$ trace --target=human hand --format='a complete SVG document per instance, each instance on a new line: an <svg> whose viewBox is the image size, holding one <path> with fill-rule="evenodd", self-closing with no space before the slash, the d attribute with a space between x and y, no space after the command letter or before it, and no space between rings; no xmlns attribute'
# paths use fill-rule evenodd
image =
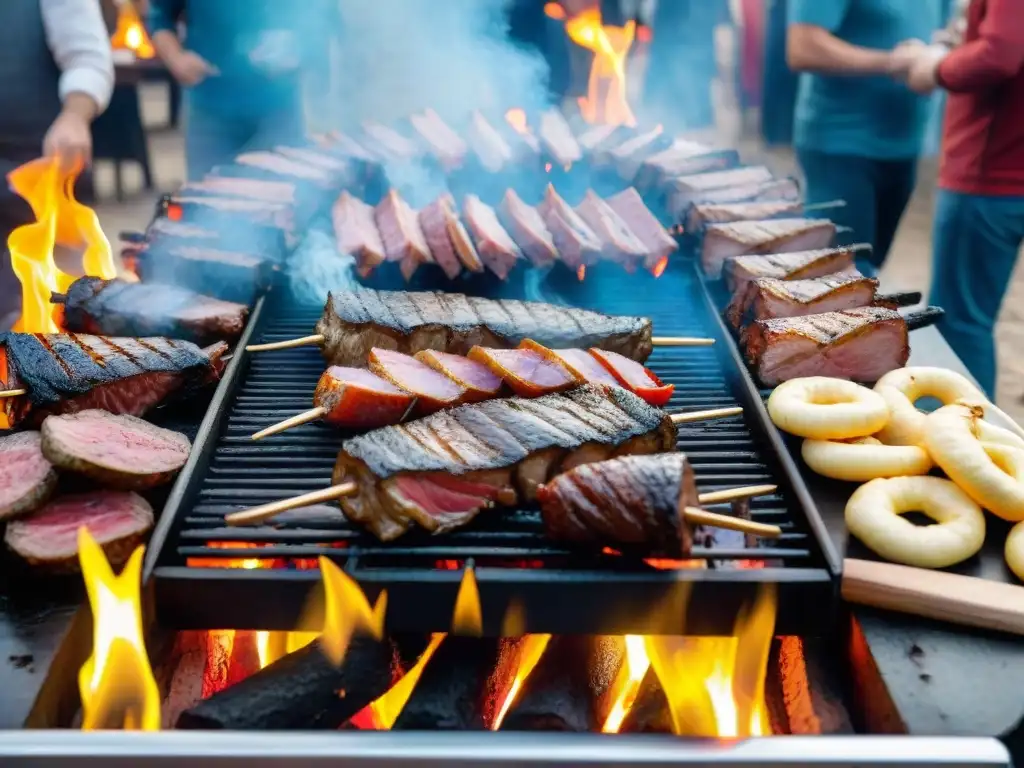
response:
<svg viewBox="0 0 1024 768"><path fill-rule="evenodd" d="M888 72L892 77L899 79L905 79L917 58L927 46L923 41L916 39L910 39L900 43L890 52Z"/></svg>
<svg viewBox="0 0 1024 768"><path fill-rule="evenodd" d="M174 78L183 86L190 87L197 85L204 81L208 76L217 74L217 69L200 56L192 51L185 50L167 61L167 66Z"/></svg>
<svg viewBox="0 0 1024 768"><path fill-rule="evenodd" d="M937 88L937 72L939 66L949 52L945 46L937 45L931 45L923 49L918 55L907 74L907 86L913 91L919 94L929 94Z"/></svg>
<svg viewBox="0 0 1024 768"><path fill-rule="evenodd" d="M58 157L66 170L76 167L86 167L91 163L92 139L89 121L82 115L74 111L65 109L50 126L44 138L43 149L44 157Z"/></svg>

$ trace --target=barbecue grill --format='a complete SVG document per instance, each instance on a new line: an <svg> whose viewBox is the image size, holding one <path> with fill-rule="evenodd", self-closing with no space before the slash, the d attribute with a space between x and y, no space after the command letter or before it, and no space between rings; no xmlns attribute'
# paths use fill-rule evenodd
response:
<svg viewBox="0 0 1024 768"><path fill-rule="evenodd" d="M324 555L336 560L372 597L387 588L389 631L441 631L447 629L463 569L476 567L486 634L499 634L504 616L514 604L523 610L526 632L622 634L731 634L738 610L765 582L779 585L778 633L807 635L825 630L831 619L840 564L797 471L768 420L762 402L693 267L686 262L658 279L647 278L645 290L622 291L619 280L597 278L576 303L607 313L649 315L659 334L714 337L720 342L710 349L657 349L647 364L666 382L677 386L668 408L674 412L743 405L745 417L680 427L678 446L692 460L701 492L765 483L778 484L779 494L753 500L752 518L783 527L782 539L762 543L746 542L741 534L715 532L713 540L693 550L693 558L706 560L708 568L676 568L610 554L584 554L557 546L545 538L537 509L499 510L481 515L470 527L434 538L414 533L384 545L345 520L337 506L316 507L279 517L276 526L228 529L222 521L226 513L328 486L341 437L327 426L310 424L259 443L250 440L252 432L306 408L325 365L316 347L237 357L226 372L188 466L176 486L150 546L146 575L153 578L159 622L172 628L294 629L319 578L313 558ZM258 303L241 343L277 341L307 334L321 313L321 306L303 306L282 292ZM277 567L246 569L215 566L255 557Z"/></svg>

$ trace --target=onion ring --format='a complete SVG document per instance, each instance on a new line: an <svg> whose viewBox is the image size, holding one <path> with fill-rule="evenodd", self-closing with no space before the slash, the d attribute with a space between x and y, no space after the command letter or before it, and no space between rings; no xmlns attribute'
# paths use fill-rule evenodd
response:
<svg viewBox="0 0 1024 768"><path fill-rule="evenodd" d="M874 437L865 437L847 441L805 440L802 447L802 456L806 464L818 474L835 479L854 482L865 482L880 478L923 475L931 470L933 463L927 451L919 446L893 446L884 444Z"/></svg>
<svg viewBox="0 0 1024 768"><path fill-rule="evenodd" d="M866 483L855 491L846 506L845 517L849 530L871 550L888 560L907 565L926 568L944 568L966 560L976 554L984 544L986 524L983 511L973 499L953 482L935 477L923 476L879 479ZM901 516L910 511L920 511L937 522L933 525L918 526Z"/></svg>
<svg viewBox="0 0 1024 768"><path fill-rule="evenodd" d="M823 440L835 439L840 440L871 435L884 427L889 417L888 407L882 396L870 389L849 381L824 377L809 377L790 380L778 386L768 399L767 407L773 422L782 430L801 437Z"/></svg>
<svg viewBox="0 0 1024 768"><path fill-rule="evenodd" d="M1024 450L999 442L986 442L980 439L980 434L994 434L989 426L979 427L983 413L983 407L956 404L943 407L928 416L925 431L925 446L938 466L979 504L1003 519L1014 522L1024 521Z"/></svg>
<svg viewBox="0 0 1024 768"><path fill-rule="evenodd" d="M964 376L952 370L936 367L911 367L894 370L884 375L875 385L875 390L885 399L890 411L890 419L877 436L885 443L891 445L918 445L923 444L926 414L916 408L915 402L924 397L934 397L946 406L963 400L986 404L987 398L975 385Z"/></svg>
<svg viewBox="0 0 1024 768"><path fill-rule="evenodd" d="M1011 530L1007 537L1005 545L1004 554L1007 564L1011 570L1019 579L1024 580L1024 523L1018 523Z"/></svg>

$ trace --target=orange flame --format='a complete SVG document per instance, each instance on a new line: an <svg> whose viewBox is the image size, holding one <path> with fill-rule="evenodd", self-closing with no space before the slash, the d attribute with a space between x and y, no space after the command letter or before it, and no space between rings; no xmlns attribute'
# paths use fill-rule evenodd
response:
<svg viewBox="0 0 1024 768"><path fill-rule="evenodd" d="M79 672L79 686L83 709L83 729L159 730L161 721L160 694L152 672L143 638L141 602L141 568L145 548L141 546L134 551L120 575L115 576L103 551L83 526L78 534L79 558L93 616L93 650Z"/></svg>
<svg viewBox="0 0 1024 768"><path fill-rule="evenodd" d="M491 730L498 730L526 680L539 662L551 638L550 634L541 634L539 635L530 635L523 638L519 653L518 667L515 676L506 696L495 716L491 726Z"/></svg>
<svg viewBox="0 0 1024 768"><path fill-rule="evenodd" d="M517 107L509 109L505 114L506 121L520 134L528 134L530 131L525 110Z"/></svg>
<svg viewBox="0 0 1024 768"><path fill-rule="evenodd" d="M665 271L669 262L669 256L667 255L661 257L651 270L652 275L656 278L660 278Z"/></svg>
<svg viewBox="0 0 1024 768"><path fill-rule="evenodd" d="M332 561L321 555L320 560L321 573L325 591L325 615L321 646L328 659L337 666L341 664L353 636L357 633L367 634L379 640L383 635L383 628L387 602L387 591L382 591L372 609L361 587Z"/></svg>
<svg viewBox="0 0 1024 768"><path fill-rule="evenodd" d="M589 8L565 21L566 34L577 44L593 53L594 57L589 76L587 96L579 99L582 117L589 123L596 124L636 126L636 120L627 100L626 91L626 60L635 36L636 24L632 19L623 27L604 26L599 8Z"/></svg>
<svg viewBox="0 0 1024 768"><path fill-rule="evenodd" d="M483 635L482 612L478 588L474 572L471 567L466 567L457 596L452 621L452 633L479 637Z"/></svg>
<svg viewBox="0 0 1024 768"><path fill-rule="evenodd" d="M137 58L144 59L152 59L155 55L155 50L142 22L139 14L132 1L121 2L117 26L114 33L111 37L111 44L112 48L132 51Z"/></svg>
<svg viewBox="0 0 1024 768"><path fill-rule="evenodd" d="M547 2L544 6L544 11L545 15L554 20L565 20L567 16L565 9L559 2Z"/></svg>
<svg viewBox="0 0 1024 768"><path fill-rule="evenodd" d="M378 730L390 730L399 717L428 663L446 636L446 633L434 633L429 644L415 664L395 685L379 698L369 705L372 715L372 722Z"/></svg>
<svg viewBox="0 0 1024 768"><path fill-rule="evenodd" d="M619 687L602 728L602 733L617 733L635 701L645 676L652 663L646 651L645 641L642 636L628 635L625 638L626 654L624 668L625 675L619 682Z"/></svg>
<svg viewBox="0 0 1024 768"><path fill-rule="evenodd" d="M580 282L584 281L586 274L586 265L582 264L578 266L576 272L576 276Z"/></svg>

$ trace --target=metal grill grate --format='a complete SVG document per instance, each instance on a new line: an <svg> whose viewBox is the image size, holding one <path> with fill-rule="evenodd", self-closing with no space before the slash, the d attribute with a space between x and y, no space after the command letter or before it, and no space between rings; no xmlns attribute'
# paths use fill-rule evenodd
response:
<svg viewBox="0 0 1024 768"><path fill-rule="evenodd" d="M512 602L520 603L528 631L563 633L729 633L738 608L762 582L780 587L779 631L804 634L820 630L830 615L836 567L806 493L785 453L779 453L755 389L742 370L698 280L689 269L668 272L660 279L593 276L577 288L574 303L615 314L645 314L653 318L656 335L715 336L715 348L657 348L647 364L676 390L668 409L674 413L743 404L745 416L680 427L678 446L693 462L701 492L762 483L778 483L780 494L753 500L753 519L781 525L782 539L750 547L741 535L722 532L692 554L708 568L664 569L638 559L572 552L545 539L537 509L485 512L467 529L435 537L413 532L386 546L347 522L336 505L316 507L282 517L274 527L225 528L222 517L228 512L326 487L342 437L319 423L307 425L255 444L249 437L254 431L310 407L312 392L325 365L316 347L245 356L223 388L224 402L215 401L208 425L213 433L179 484L155 538L150 563L161 621L174 627L294 628L319 575L309 560L325 554L339 562L372 595L379 587L389 589L389 623L394 630L430 631L447 629L462 569L468 561L476 567L487 631L497 632ZM319 316L320 307L297 308L283 303L258 309L252 341L267 342L307 335ZM279 568L246 570L196 566L254 557L273 559Z"/></svg>

